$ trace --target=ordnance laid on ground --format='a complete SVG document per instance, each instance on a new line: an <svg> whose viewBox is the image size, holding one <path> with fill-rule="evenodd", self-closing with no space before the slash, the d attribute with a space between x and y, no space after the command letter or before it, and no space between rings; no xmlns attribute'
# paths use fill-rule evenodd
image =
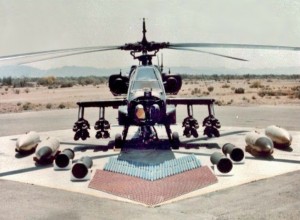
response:
<svg viewBox="0 0 300 220"><path fill-rule="evenodd" d="M57 167L61 168L65 168L70 165L70 160L72 160L73 159L75 155L73 150L69 148L66 148L68 149L64 149L60 154L59 153L55 159L55 165L56 163Z"/></svg>
<svg viewBox="0 0 300 220"><path fill-rule="evenodd" d="M31 131L27 133L23 135L22 135L17 139L15 151L21 153L19 154L33 152L37 146L40 141L40 138L38 133L34 131Z"/></svg>
<svg viewBox="0 0 300 220"><path fill-rule="evenodd" d="M34 159L37 163L44 164L52 163L55 157L59 152L58 151L60 144L60 142L55 138L48 137L47 139L39 143L36 149L35 155Z"/></svg>
<svg viewBox="0 0 300 220"><path fill-rule="evenodd" d="M222 173L229 173L232 169L233 166L231 160L226 157L226 156L219 152L215 152L211 155L210 159L212 164L216 165L218 170Z"/></svg>
<svg viewBox="0 0 300 220"><path fill-rule="evenodd" d="M248 134L247 134L245 138L246 146L245 150L254 156L270 156L273 152L273 145L274 147L272 140L268 137L264 135L260 134L256 132L252 132Z"/></svg>
<svg viewBox="0 0 300 220"><path fill-rule="evenodd" d="M80 179L84 178L88 173L88 169L92 167L93 163L92 159L90 157L86 156L85 156L83 157L82 157L73 165L72 170L72 174L75 178Z"/></svg>
<svg viewBox="0 0 300 220"><path fill-rule="evenodd" d="M274 125L271 125L265 129L265 134L273 141L274 147L281 148L286 148L290 146L292 141L292 137L290 133L285 129Z"/></svg>
<svg viewBox="0 0 300 220"><path fill-rule="evenodd" d="M236 162L239 162L243 160L244 158L244 151L240 148L239 148L232 144L228 143L227 143L223 145L222 150L222 151L224 154L225 155L229 154L231 159Z"/></svg>

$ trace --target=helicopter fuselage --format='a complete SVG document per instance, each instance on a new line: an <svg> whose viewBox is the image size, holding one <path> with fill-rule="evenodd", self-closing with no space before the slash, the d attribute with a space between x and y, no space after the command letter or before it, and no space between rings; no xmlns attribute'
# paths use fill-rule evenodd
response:
<svg viewBox="0 0 300 220"><path fill-rule="evenodd" d="M164 84L160 70L156 66L150 65L148 66L138 66L130 73L129 80L128 90L126 99L127 101L127 105L119 106L119 124L122 125L130 124L131 125L141 125L139 126L147 125L152 126L156 124L175 123L176 119L174 118L176 114L176 110L174 105L167 105L166 100L167 95L165 89Z"/></svg>

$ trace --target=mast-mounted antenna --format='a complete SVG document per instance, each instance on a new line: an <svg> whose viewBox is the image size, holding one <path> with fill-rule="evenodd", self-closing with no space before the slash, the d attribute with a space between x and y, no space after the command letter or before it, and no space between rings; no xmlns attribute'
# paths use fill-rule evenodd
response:
<svg viewBox="0 0 300 220"><path fill-rule="evenodd" d="M141 42L143 46L145 46L149 43L148 42L146 38L146 34L147 30L146 29L145 18L143 18L143 29L142 34L143 32L143 37Z"/></svg>

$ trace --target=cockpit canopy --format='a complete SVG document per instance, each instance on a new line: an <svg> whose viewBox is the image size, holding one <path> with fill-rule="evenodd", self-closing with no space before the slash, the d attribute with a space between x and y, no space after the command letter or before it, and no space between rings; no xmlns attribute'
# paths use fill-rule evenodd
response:
<svg viewBox="0 0 300 220"><path fill-rule="evenodd" d="M131 77L131 90L143 90L147 89L154 90L158 90L162 91L163 89L162 81L161 78L160 73L155 67L151 66L144 66L140 68L138 68L132 73Z"/></svg>

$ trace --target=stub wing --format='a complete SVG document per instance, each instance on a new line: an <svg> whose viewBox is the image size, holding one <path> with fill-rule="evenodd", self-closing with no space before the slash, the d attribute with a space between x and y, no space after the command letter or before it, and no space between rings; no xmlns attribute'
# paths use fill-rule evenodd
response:
<svg viewBox="0 0 300 220"><path fill-rule="evenodd" d="M194 116L193 115L192 105L206 105L208 108L209 117L213 117L214 119L214 104L215 100L214 99L204 98L167 98L166 101L167 105L176 105L174 106L181 105L187 105L188 117Z"/></svg>
<svg viewBox="0 0 300 220"><path fill-rule="evenodd" d="M127 103L128 102L124 99L111 99L109 100L94 101L84 102L79 102L77 103L79 107L85 108L88 107L110 107L117 108L121 105L126 105Z"/></svg>
<svg viewBox="0 0 300 220"><path fill-rule="evenodd" d="M215 101L214 99L204 98L167 98L166 101L167 104L171 104L176 106L177 105L208 105L213 105Z"/></svg>
<svg viewBox="0 0 300 220"><path fill-rule="evenodd" d="M111 99L109 100L94 101L84 102L79 102L77 103L79 107L78 116L78 121L74 123L73 130L75 133L74 140L77 140L81 138L83 140L90 137L89 134L88 130L90 129L90 125L88 121L84 119L84 112L85 108L99 108L99 118L96 122L93 128L97 131L96 136L97 139L102 138L109 138L110 136L109 130L110 128L110 124L105 118L105 108L108 107L118 108L119 106L126 105L127 101L124 99Z"/></svg>
<svg viewBox="0 0 300 220"><path fill-rule="evenodd" d="M219 138L220 134L218 130L221 126L219 122L215 117L214 110L214 104L215 100L214 99L204 98L167 98L166 101L167 105L175 105L173 106L182 105L186 105L187 107L187 112L188 116L183 120L182 125L184 128L183 135L187 137L193 136L196 138L198 137L198 133L197 130L199 127L199 123L193 115L193 105L206 105L208 108L208 115L203 121L202 126L205 127L204 131L204 135L206 135L210 137L214 136Z"/></svg>

